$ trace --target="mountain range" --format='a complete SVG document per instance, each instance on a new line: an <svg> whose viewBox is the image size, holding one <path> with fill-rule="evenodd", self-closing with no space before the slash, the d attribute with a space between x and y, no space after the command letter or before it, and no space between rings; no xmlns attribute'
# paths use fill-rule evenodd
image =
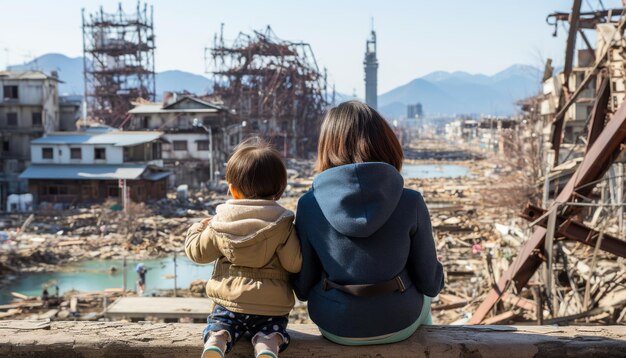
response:
<svg viewBox="0 0 626 358"><path fill-rule="evenodd" d="M509 115L517 112L516 101L523 98L537 94L540 89L540 81L543 74L540 69L526 65L514 65L491 76L480 74L470 74L466 72L449 72L437 71L411 81L378 96L379 111L388 117L396 118L406 114L406 104L422 103L426 114L476 114Z"/></svg>
<svg viewBox="0 0 626 358"><path fill-rule="evenodd" d="M59 92L62 94L84 94L83 57L70 58L62 54L45 54L25 64L9 66L8 69L16 71L31 70L40 70L49 74L51 71L58 70L59 77L62 82L59 86ZM165 91L171 91L180 92L184 90L197 94L204 94L212 88L212 81L203 76L183 71L175 70L168 70L170 71L157 72L155 76L156 86L156 94L159 99Z"/></svg>
<svg viewBox="0 0 626 358"><path fill-rule="evenodd" d="M480 114L507 115L516 113L517 109L515 103L519 99L536 94L540 88L541 70L535 67L517 64L490 76L479 74L470 74L462 71L452 72L437 71L415 79L380 95L378 99L379 111L388 118L398 118L406 115L406 108L408 104L422 103L425 113L445 115L464 114ZM62 54L46 54L22 65L9 66L9 70L41 70L47 73L57 70L62 82L59 87L60 94L82 94L84 90L83 69L83 57L70 58ZM192 93L201 94L207 93L212 86L211 80L204 76L177 70L171 70L156 73L156 93L159 98L164 91L181 91L186 90ZM336 100L344 100L354 98L349 95L337 93Z"/></svg>

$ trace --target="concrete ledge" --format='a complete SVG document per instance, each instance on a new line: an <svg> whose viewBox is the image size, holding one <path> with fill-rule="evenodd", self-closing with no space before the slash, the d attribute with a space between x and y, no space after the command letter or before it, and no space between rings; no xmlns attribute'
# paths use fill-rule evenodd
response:
<svg viewBox="0 0 626 358"><path fill-rule="evenodd" d="M334 344L323 339L314 325L291 325L292 340L289 349L280 357L508 357L626 357L626 326L571 327L525 326L436 326L422 327L408 340L392 345L356 347L347 347ZM157 323L86 322L5 321L0 321L0 357L158 357L199 357L201 350L200 332L205 326L201 324ZM250 343L242 339L228 357L252 357L252 349Z"/></svg>

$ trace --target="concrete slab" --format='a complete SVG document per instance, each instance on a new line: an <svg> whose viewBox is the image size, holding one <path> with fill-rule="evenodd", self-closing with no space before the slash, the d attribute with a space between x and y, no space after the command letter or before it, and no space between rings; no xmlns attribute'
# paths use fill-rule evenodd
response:
<svg viewBox="0 0 626 358"><path fill-rule="evenodd" d="M113 303L109 305L105 313L105 317L110 318L121 318L140 319L148 316L169 319L173 319L186 317L196 319L205 319L211 311L212 305L212 301L207 298L186 298L164 297L120 297Z"/></svg>
<svg viewBox="0 0 626 358"><path fill-rule="evenodd" d="M570 326L566 327L546 326L424 326L406 340L398 343L387 345L353 347L337 345L321 337L317 326L293 324L288 329L292 339L289 347L280 358L325 357L358 358L363 357L382 357L405 358L432 357L530 358L545 357L626 357L626 326ZM55 322L43 321L39 329L35 329L34 322L25 327L22 321L7 321L0 325L0 357L21 358L53 357L60 358L108 358L113 357L196 358L201 355L202 347L201 333L205 324L98 322ZM247 339L241 339L227 358L253 357L252 345Z"/></svg>

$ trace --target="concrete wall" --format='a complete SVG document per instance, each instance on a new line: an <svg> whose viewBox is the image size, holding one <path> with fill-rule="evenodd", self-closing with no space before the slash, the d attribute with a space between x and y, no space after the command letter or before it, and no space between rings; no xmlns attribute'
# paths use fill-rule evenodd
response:
<svg viewBox="0 0 626 358"><path fill-rule="evenodd" d="M24 106L17 104L10 104L8 105L4 105L0 107L0 127L8 127L5 129L24 129L30 131L38 131L43 133L44 129L43 122L44 114L43 105L32 105ZM16 113L17 117L17 126L9 126L8 121L8 113ZM42 122L38 124L33 123L33 113L37 113L41 114Z"/></svg>
<svg viewBox="0 0 626 358"><path fill-rule="evenodd" d="M27 105L38 105L42 104L44 98L42 88L42 84L45 80L10 79L0 79L0 100L5 98L3 86L18 86L18 100L20 104Z"/></svg>
<svg viewBox="0 0 626 358"><path fill-rule="evenodd" d="M74 145L60 144L55 145L37 144L31 144L31 162L37 164L123 164L123 147L118 147L110 145L85 145L78 144ZM106 148L106 160L98 160L94 159L94 154L95 148ZM82 148L82 159L71 159L71 148ZM53 148L53 159L44 159L42 156L42 148Z"/></svg>
<svg viewBox="0 0 626 358"><path fill-rule="evenodd" d="M407 340L389 345L347 347L334 344L322 338L314 325L290 325L289 332L292 339L289 348L281 354L280 358L297 357L490 357L623 357L626 353L626 326L564 327L540 326L423 326ZM199 357L202 350L201 334L204 324L129 323L117 322L61 322L29 321L0 321L0 357L60 357ZM232 358L253 356L252 347L248 340L242 338L227 357Z"/></svg>
<svg viewBox="0 0 626 358"><path fill-rule="evenodd" d="M209 157L209 151L205 150L199 151L197 143L199 141L208 141L209 139L208 133L167 133L163 136L169 143L168 145L164 145L162 155L165 160L183 160L194 159L207 161ZM174 141L187 141L187 151L178 151L174 150ZM213 138L214 142L214 150L219 143L215 142L219 139L215 134Z"/></svg>

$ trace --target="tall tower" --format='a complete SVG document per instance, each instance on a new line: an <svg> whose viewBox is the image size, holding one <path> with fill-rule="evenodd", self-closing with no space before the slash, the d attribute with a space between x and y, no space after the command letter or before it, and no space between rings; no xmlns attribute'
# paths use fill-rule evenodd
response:
<svg viewBox="0 0 626 358"><path fill-rule="evenodd" d="M365 101L371 108L377 109L377 79L378 61L376 55L376 34L373 28L373 19L372 21L372 28L370 37L366 42L366 49L364 62L365 80Z"/></svg>

